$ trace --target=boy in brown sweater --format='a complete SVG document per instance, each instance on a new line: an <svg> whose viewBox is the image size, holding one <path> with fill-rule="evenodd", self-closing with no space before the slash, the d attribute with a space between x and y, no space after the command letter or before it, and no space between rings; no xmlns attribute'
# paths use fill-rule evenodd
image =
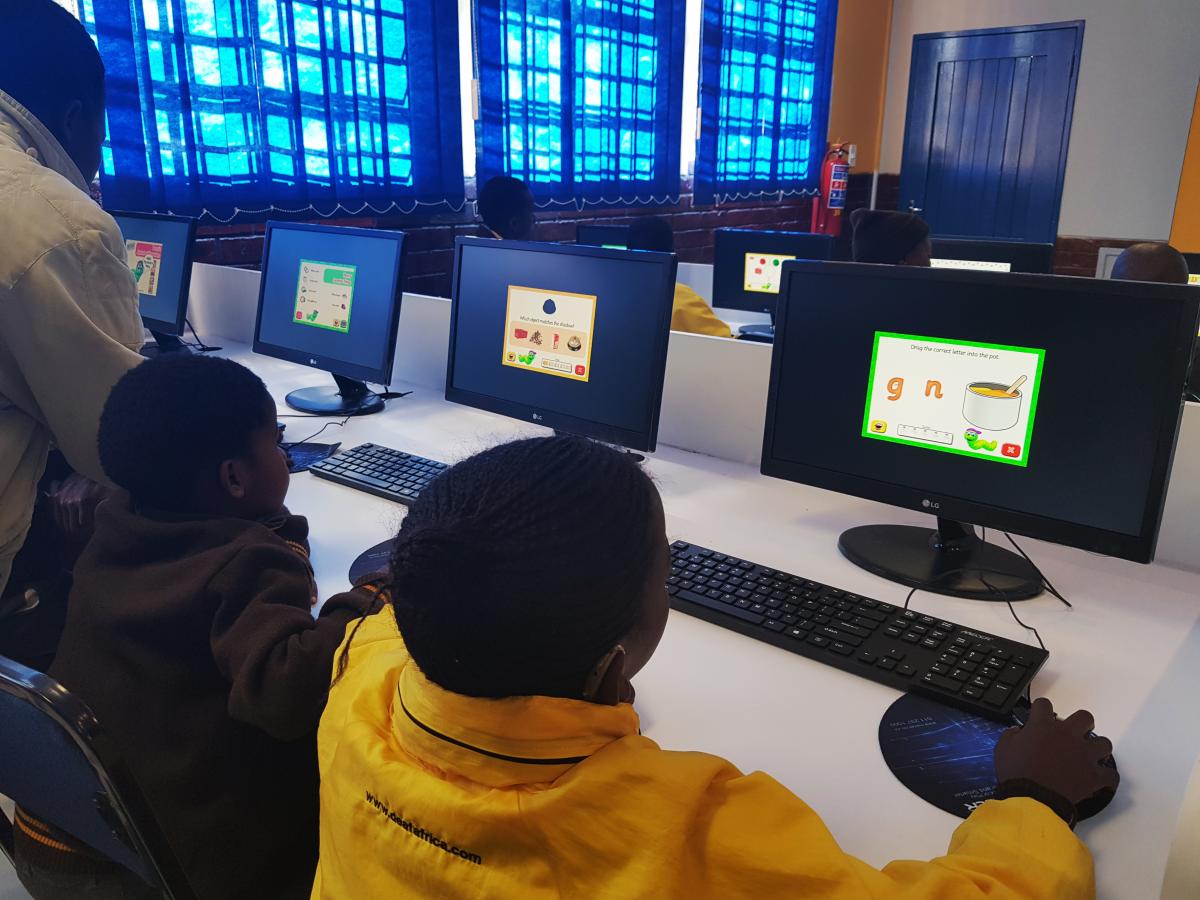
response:
<svg viewBox="0 0 1200 900"><path fill-rule="evenodd" d="M113 481L128 493L101 504L94 538L77 564L65 631L51 674L86 702L117 743L201 899L308 897L316 862L318 785L314 740L329 685L332 658L348 624L376 606L375 590L364 586L329 599L314 620L315 583L308 557L306 520L283 507L289 479L286 459L279 446L275 405L260 379L239 364L217 358L193 356L151 360L120 379L105 406L99 429L100 458ZM19 873L34 897L99 896L141 897L145 891L135 877L94 857L89 850L45 825L32 808L20 811ZM97 880L109 890L94 893Z"/></svg>

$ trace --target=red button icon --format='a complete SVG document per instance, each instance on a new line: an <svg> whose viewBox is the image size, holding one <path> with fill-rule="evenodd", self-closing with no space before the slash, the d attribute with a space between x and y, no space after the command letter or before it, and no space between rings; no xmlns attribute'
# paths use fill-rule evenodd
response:
<svg viewBox="0 0 1200 900"><path fill-rule="evenodd" d="M578 376L583 376L585 373L585 366L581 365L575 365L575 374Z"/></svg>
<svg viewBox="0 0 1200 900"><path fill-rule="evenodd" d="M1021 446L1016 444L1008 443L1002 445L1001 452L1003 456L1011 458L1019 458L1021 454Z"/></svg>

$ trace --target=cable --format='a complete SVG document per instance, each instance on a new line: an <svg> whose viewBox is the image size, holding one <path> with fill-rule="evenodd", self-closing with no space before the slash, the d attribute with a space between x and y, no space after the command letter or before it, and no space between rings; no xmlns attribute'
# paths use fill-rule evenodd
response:
<svg viewBox="0 0 1200 900"><path fill-rule="evenodd" d="M327 428L336 426L343 427L355 413L351 413L345 417L340 421L329 421L320 429L308 436L298 441L288 442L293 446L310 442L324 432ZM301 418L318 418L315 416L301 416Z"/></svg>
<svg viewBox="0 0 1200 900"><path fill-rule="evenodd" d="M1069 608L1073 609L1073 605L1050 583L1048 579L1040 569L1016 542L1009 533L1005 532L1006 537L1012 545L1038 575L1048 592L1054 596Z"/></svg>
<svg viewBox="0 0 1200 900"><path fill-rule="evenodd" d="M214 352L223 349L220 347L206 345L199 337L195 329L190 320L185 317L185 323L192 333L196 343L192 345L198 352Z"/></svg>

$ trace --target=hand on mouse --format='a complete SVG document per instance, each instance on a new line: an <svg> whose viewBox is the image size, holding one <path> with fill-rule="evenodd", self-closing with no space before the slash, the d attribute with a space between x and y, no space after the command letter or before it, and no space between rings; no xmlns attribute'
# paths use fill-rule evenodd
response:
<svg viewBox="0 0 1200 900"><path fill-rule="evenodd" d="M1112 755L1113 746L1109 739L1091 734L1095 720L1090 712L1081 709L1064 720L1057 717L1049 700L1041 697L1033 702L1026 725L1014 727L1002 734L995 748L995 767L998 781L1027 780L1055 793L1076 806L1104 791L1115 792L1120 779L1116 769L1101 764Z"/></svg>

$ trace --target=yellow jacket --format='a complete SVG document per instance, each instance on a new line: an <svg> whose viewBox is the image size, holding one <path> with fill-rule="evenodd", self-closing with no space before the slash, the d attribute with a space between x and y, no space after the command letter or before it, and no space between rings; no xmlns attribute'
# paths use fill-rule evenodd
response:
<svg viewBox="0 0 1200 900"><path fill-rule="evenodd" d="M731 328L715 315L711 307L688 285L677 282L675 287L671 330L731 338Z"/></svg>
<svg viewBox="0 0 1200 900"><path fill-rule="evenodd" d="M380 898L720 898L938 898L942 900L1070 900L1094 897L1092 862L1087 849L1047 807L1025 798L985 802L954 832L947 855L930 862L892 862L881 872L842 852L815 812L763 772L744 776L727 761L702 753L664 751L638 733L638 718L631 705L607 706L541 696L487 700L450 693L429 682L408 656L389 608L365 622L352 642L348 670L332 690L319 730L320 798L320 858L312 897L345 900Z"/></svg>

